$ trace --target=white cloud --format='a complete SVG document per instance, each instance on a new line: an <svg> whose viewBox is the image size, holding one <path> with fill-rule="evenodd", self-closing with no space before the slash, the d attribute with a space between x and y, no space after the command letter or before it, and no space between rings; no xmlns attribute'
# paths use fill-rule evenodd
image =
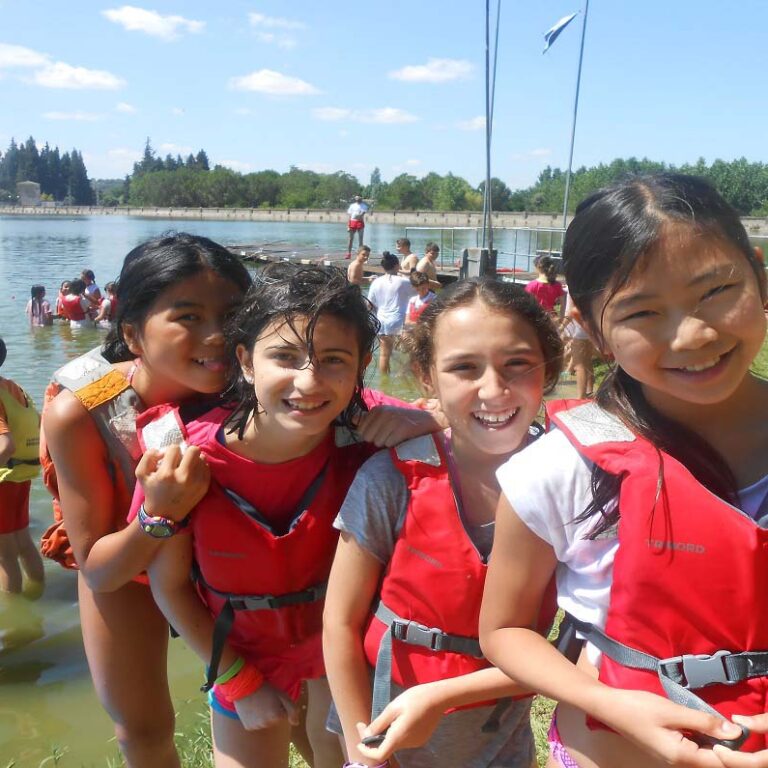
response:
<svg viewBox="0 0 768 768"><path fill-rule="evenodd" d="M251 91L273 95L312 95L320 93L317 88L304 80L267 69L261 69L244 76L231 78L229 82L229 88L236 90Z"/></svg>
<svg viewBox="0 0 768 768"><path fill-rule="evenodd" d="M175 116L182 116L185 114L185 110L183 108L177 107L173 107L171 110L171 114Z"/></svg>
<svg viewBox="0 0 768 768"><path fill-rule="evenodd" d="M547 157L552 154L552 150L548 148L538 148L530 151L530 157Z"/></svg>
<svg viewBox="0 0 768 768"><path fill-rule="evenodd" d="M331 164L322 162L318 162L314 163L310 163L298 164L297 167L302 170L312 171L318 173L333 173L339 169L334 168Z"/></svg>
<svg viewBox="0 0 768 768"><path fill-rule="evenodd" d="M400 124L417 122L420 118L402 109L390 107L362 110L355 110L346 108L324 107L313 110L312 114L316 119L326 121L345 121L374 124Z"/></svg>
<svg viewBox="0 0 768 768"><path fill-rule="evenodd" d="M250 25L254 27L261 27L271 29L303 29L307 26L302 22L281 17L273 17L258 13L249 13L248 16Z"/></svg>
<svg viewBox="0 0 768 768"><path fill-rule="evenodd" d="M422 161L417 159L410 159L405 161L405 165L410 167L414 167L418 166L422 164Z"/></svg>
<svg viewBox="0 0 768 768"><path fill-rule="evenodd" d="M225 160L220 161L219 165L221 165L232 170L242 173L247 173L253 170L253 166L251 163L234 160L229 160L225 159Z"/></svg>
<svg viewBox="0 0 768 768"><path fill-rule="evenodd" d="M486 118L483 116L477 116L471 119L457 122L457 127L462 130L471 131L475 131L485 129L486 125Z"/></svg>
<svg viewBox="0 0 768 768"><path fill-rule="evenodd" d="M257 32L256 37L259 42L266 44L274 44L283 49L288 50L293 49L297 44L296 39L287 35L268 32Z"/></svg>
<svg viewBox="0 0 768 768"><path fill-rule="evenodd" d="M127 114L131 114L136 113L137 110L135 106L125 102L120 102L115 106L116 111Z"/></svg>
<svg viewBox="0 0 768 768"><path fill-rule="evenodd" d="M44 118L49 120L66 121L78 121L91 122L98 121L104 118L104 115L79 111L71 112L50 111L43 114Z"/></svg>
<svg viewBox="0 0 768 768"><path fill-rule="evenodd" d="M0 69L7 68L37 68L45 66L49 63L50 57L46 54L35 51L31 49L20 46L7 44L0 44Z"/></svg>
<svg viewBox="0 0 768 768"><path fill-rule="evenodd" d="M205 22L188 19L177 15L164 16L153 10L144 9L128 5L115 9L102 10L102 15L110 21L121 25L128 31L139 31L151 36L170 41L180 37L182 33L201 33L205 26Z"/></svg>
<svg viewBox="0 0 768 768"><path fill-rule="evenodd" d="M442 83L467 78L473 70L473 66L469 61L463 60L429 58L427 64L419 65L409 65L389 73L389 78L411 82Z"/></svg>
<svg viewBox="0 0 768 768"><path fill-rule="evenodd" d="M109 72L104 70L96 70L70 65L63 62L56 62L47 65L34 73L32 78L35 83L44 87L64 89L83 89L116 90L125 86L125 81Z"/></svg>

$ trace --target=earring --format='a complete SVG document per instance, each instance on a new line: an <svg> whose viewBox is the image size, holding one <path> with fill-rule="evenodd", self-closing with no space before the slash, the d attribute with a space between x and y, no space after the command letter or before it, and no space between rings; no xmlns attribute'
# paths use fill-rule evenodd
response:
<svg viewBox="0 0 768 768"><path fill-rule="evenodd" d="M249 372L243 371L243 377L247 383L252 384L254 383L254 379L253 374Z"/></svg>

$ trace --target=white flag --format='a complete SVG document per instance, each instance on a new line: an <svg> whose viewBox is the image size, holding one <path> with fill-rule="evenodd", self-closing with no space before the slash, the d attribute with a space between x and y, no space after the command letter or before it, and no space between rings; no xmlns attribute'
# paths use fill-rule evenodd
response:
<svg viewBox="0 0 768 768"><path fill-rule="evenodd" d="M550 29L546 32L544 36L546 44L543 53L547 51L555 41L560 34L567 26L578 14L577 12L562 18Z"/></svg>

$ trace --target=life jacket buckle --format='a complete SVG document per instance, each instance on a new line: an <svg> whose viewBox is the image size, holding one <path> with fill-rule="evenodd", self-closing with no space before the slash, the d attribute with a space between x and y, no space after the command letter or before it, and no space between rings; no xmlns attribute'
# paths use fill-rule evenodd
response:
<svg viewBox="0 0 768 768"><path fill-rule="evenodd" d="M729 679L726 659L733 655L731 651L725 650L720 650L712 654L687 654L660 660L658 662L660 674L673 680L685 688L692 690L717 684L728 685L733 685L740 681Z"/></svg>
<svg viewBox="0 0 768 768"><path fill-rule="evenodd" d="M392 634L394 638L402 642L409 644L427 648L434 651L441 650L441 640L445 633L440 628L430 628L424 625L414 621L402 621L397 619L392 622L391 627Z"/></svg>

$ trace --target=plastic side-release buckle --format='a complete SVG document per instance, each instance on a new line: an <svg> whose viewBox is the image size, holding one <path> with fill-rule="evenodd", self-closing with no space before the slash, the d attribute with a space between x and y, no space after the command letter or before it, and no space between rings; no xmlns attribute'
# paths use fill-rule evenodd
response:
<svg viewBox="0 0 768 768"><path fill-rule="evenodd" d="M690 690L701 688L716 684L733 685L739 681L729 679L725 659L733 654L728 650L720 650L712 654L687 654L660 660L659 665L662 674ZM667 669L674 666L674 670Z"/></svg>
<svg viewBox="0 0 768 768"><path fill-rule="evenodd" d="M439 650L440 639L444 635L443 631L438 628L430 628L424 625L414 621L403 621L395 620L392 624L392 634L394 638L402 642L409 644L427 648L431 650Z"/></svg>

